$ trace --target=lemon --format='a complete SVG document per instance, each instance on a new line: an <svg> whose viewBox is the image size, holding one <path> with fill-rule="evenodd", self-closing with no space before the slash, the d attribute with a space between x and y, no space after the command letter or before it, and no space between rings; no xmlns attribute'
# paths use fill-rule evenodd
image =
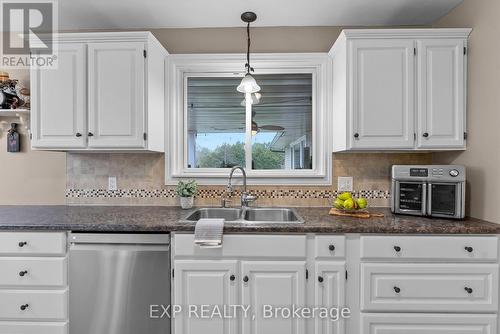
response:
<svg viewBox="0 0 500 334"><path fill-rule="evenodd" d="M338 209L340 209L344 208L344 201L338 198L333 202L333 206Z"/></svg>
<svg viewBox="0 0 500 334"><path fill-rule="evenodd" d="M344 192L337 196L338 199L345 201L349 199L352 199L352 196L350 192Z"/></svg>
<svg viewBox="0 0 500 334"><path fill-rule="evenodd" d="M360 209L363 209L367 207L367 203L368 204L366 199L364 198L360 198L358 199L357 200L357 204L358 204Z"/></svg>
<svg viewBox="0 0 500 334"><path fill-rule="evenodd" d="M352 198L348 198L348 199L344 201L344 208L348 210L352 210L355 206L354 201Z"/></svg>

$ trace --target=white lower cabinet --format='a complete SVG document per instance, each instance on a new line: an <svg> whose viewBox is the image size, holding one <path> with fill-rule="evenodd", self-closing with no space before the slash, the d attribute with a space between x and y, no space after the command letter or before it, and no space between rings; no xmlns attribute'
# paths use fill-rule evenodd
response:
<svg viewBox="0 0 500 334"><path fill-rule="evenodd" d="M304 306L306 299L306 277L305 275L306 265L305 261L244 261L241 265L243 278L242 297L242 305L249 305L253 313L252 317L247 317L243 319L243 334L265 334L269 333L280 334L296 334L305 333L305 322L301 319L293 318L287 311L281 312L277 307L283 307L292 310L293 306Z"/></svg>
<svg viewBox="0 0 500 334"><path fill-rule="evenodd" d="M180 260L174 262L175 283L175 288L173 292L174 299L177 304L181 306L183 310L176 318L174 324L174 329L175 333L203 334L208 333L233 334L237 332L237 321L233 319L216 318L210 319L198 318L189 314L190 306L194 316L195 307L198 312L202 305L209 305L212 309L216 306L222 309L226 306L237 304L238 283L235 278L238 273L238 266L237 261L231 260L204 260L200 261L192 260Z"/></svg>
<svg viewBox="0 0 500 334"><path fill-rule="evenodd" d="M497 315L478 315L456 314L361 314L362 324L361 334L497 334Z"/></svg>
<svg viewBox="0 0 500 334"><path fill-rule="evenodd" d="M7 321L5 322L0 322L0 333L3 334L68 334L68 322L17 322Z"/></svg>
<svg viewBox="0 0 500 334"><path fill-rule="evenodd" d="M499 287L498 236L452 236L346 235L261 235L225 235L222 249L201 248L193 244L193 234L173 234L173 258L175 274L173 281L173 303L186 307L190 305L241 305L250 309L246 318L241 311L237 319L199 319L182 315L173 320L174 334L405 334L497 334ZM340 310L350 308L351 318L333 321L331 316L296 317L284 309L295 307L312 309Z"/></svg>
<svg viewBox="0 0 500 334"><path fill-rule="evenodd" d="M0 232L0 334L68 334L68 295L66 241L66 233L62 232Z"/></svg>
<svg viewBox="0 0 500 334"><path fill-rule="evenodd" d="M315 306L330 308L341 308L345 306L345 284L346 280L345 275L345 262L341 262L317 261L315 267L315 271L316 275L315 280ZM331 319L321 319L318 317L314 319L316 328L315 334L337 334L345 332L345 325L344 321L331 321Z"/></svg>
<svg viewBox="0 0 500 334"><path fill-rule="evenodd" d="M361 287L361 311L385 311L396 312L400 311L421 312L495 312L498 308L498 264L395 264L363 263L361 267L362 282Z"/></svg>

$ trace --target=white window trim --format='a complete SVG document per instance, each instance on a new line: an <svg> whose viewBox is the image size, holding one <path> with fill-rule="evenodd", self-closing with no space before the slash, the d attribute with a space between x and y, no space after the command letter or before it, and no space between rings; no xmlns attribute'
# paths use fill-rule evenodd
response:
<svg viewBox="0 0 500 334"><path fill-rule="evenodd" d="M288 54L252 54L252 65L256 70L255 74L286 73L313 73L313 166L314 170L255 170L247 171L248 183L256 185L331 185L332 165L332 134L331 129L332 89L332 59L325 53L292 53ZM210 74L215 76L219 73L226 73L241 78L244 74L245 54L177 54L169 56L166 68L167 87L165 127L166 131L165 140L165 185L171 185L177 183L179 179L195 179L201 184L209 185L226 184L229 170L224 168L201 169L188 169L185 164L187 151L186 128L186 104L185 79L187 75L198 74Z"/></svg>

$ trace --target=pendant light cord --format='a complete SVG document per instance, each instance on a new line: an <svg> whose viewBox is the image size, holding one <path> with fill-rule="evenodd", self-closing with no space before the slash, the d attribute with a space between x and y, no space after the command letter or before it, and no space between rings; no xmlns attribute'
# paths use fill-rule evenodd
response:
<svg viewBox="0 0 500 334"><path fill-rule="evenodd" d="M247 25L247 62L245 66L247 70L247 74L251 74L249 73L254 71L254 70L250 65L250 48L251 44L250 31L250 22L248 22Z"/></svg>

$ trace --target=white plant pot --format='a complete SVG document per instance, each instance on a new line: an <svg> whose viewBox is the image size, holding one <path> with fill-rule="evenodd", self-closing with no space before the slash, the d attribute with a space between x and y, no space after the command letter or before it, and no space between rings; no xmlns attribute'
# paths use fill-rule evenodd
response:
<svg viewBox="0 0 500 334"><path fill-rule="evenodd" d="M193 207L194 201L194 197L180 197L180 204L182 209L189 209Z"/></svg>

